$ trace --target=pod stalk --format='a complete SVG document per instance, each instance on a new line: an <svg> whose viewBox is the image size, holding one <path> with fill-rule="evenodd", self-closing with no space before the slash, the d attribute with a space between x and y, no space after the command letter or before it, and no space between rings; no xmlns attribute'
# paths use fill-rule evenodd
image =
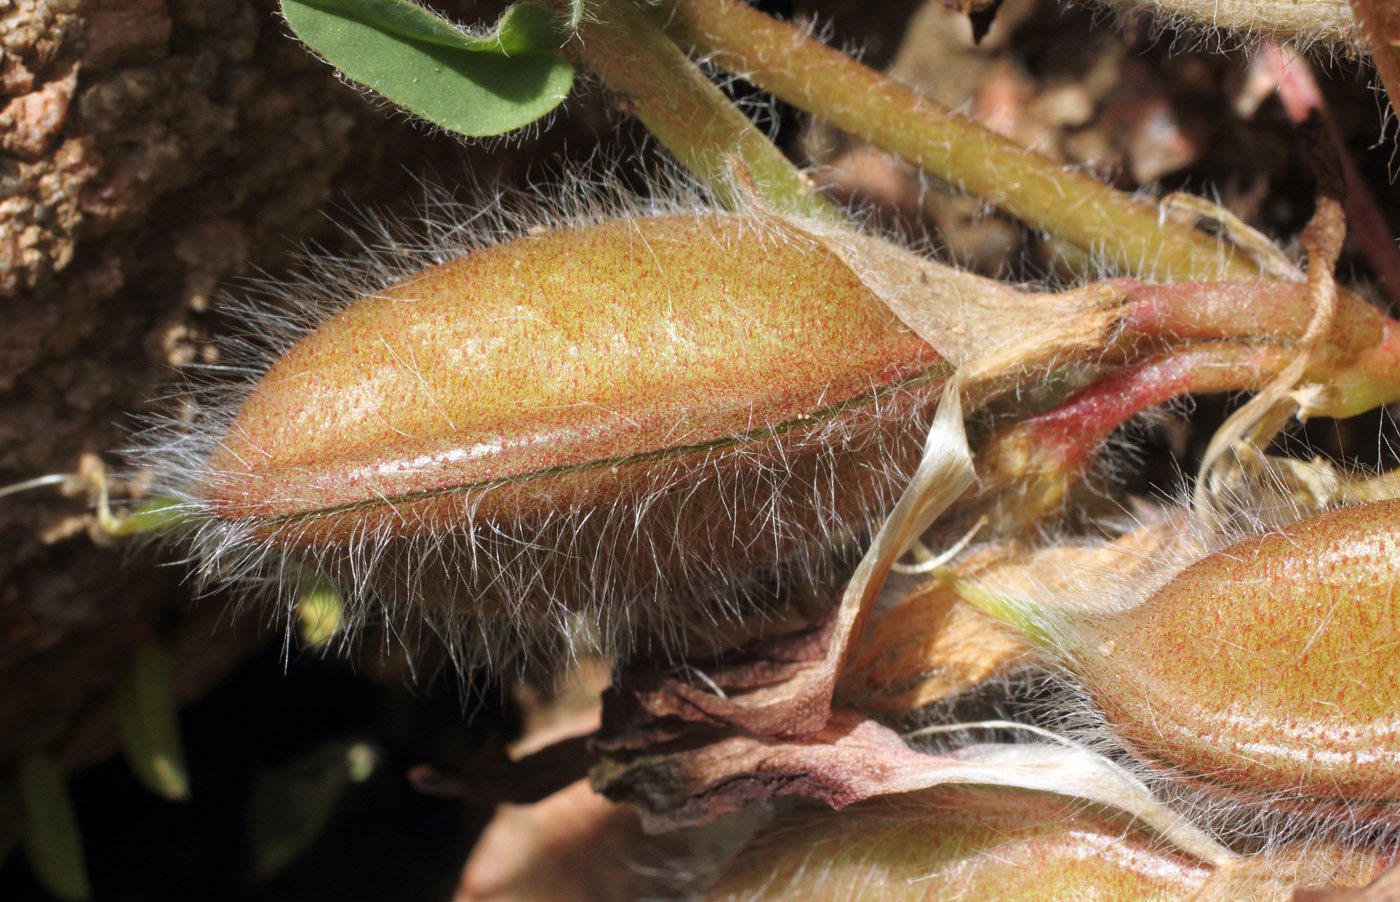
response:
<svg viewBox="0 0 1400 902"><path fill-rule="evenodd" d="M934 571L934 576L939 582L975 608L1014 629L1028 640L1045 650L1054 650L1056 646L1051 631L1046 628L1041 608L1025 600L995 592L978 583L958 576L949 568L940 568Z"/></svg>

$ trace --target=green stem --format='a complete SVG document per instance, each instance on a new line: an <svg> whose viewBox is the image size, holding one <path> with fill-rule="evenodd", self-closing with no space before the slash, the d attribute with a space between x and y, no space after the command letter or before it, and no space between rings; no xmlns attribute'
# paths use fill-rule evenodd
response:
<svg viewBox="0 0 1400 902"><path fill-rule="evenodd" d="M566 51L579 63L593 71L609 88L623 97L630 110L725 207L741 207L757 198L775 208L791 214L840 221L843 215L815 191L813 184L751 122L677 45L632 0L601 0L590 19L583 21Z"/></svg>
<svg viewBox="0 0 1400 902"><path fill-rule="evenodd" d="M672 0L661 9L668 15L664 28L683 46L692 47L714 63L749 80L783 100L850 133L898 155L914 165L1104 259L1119 262L1129 273L1159 279L1243 278L1259 276L1258 268L1226 245L1194 227L1160 220L1157 209L956 115L909 88L823 44L800 29L775 20L735 0Z"/></svg>
<svg viewBox="0 0 1400 902"><path fill-rule="evenodd" d="M167 531L188 523L190 516L186 506L175 499L156 497L146 501L134 510L124 515L114 515L104 501L99 508L98 517L99 526L110 536L122 537L149 532Z"/></svg>

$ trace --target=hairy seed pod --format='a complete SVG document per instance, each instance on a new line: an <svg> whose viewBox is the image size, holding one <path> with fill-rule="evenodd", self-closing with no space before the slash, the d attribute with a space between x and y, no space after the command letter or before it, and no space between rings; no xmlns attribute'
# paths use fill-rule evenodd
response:
<svg viewBox="0 0 1400 902"><path fill-rule="evenodd" d="M1047 794L990 788L942 788L868 801L841 812L808 812L783 819L732 864L707 898L712 902L782 902L786 900L859 900L866 902L921 902L925 900L1054 900L1067 898L1105 900L1188 899L1210 875L1210 866L1168 848L1084 806Z"/></svg>
<svg viewBox="0 0 1400 902"><path fill-rule="evenodd" d="M1165 763L1173 772L1219 792L1292 810L1323 813L1332 808L1394 824L1400 804L1400 499L1341 508L1306 518L1282 529L1236 543L1181 570L1145 602L1097 623L1076 664L1112 728L1144 759Z"/></svg>
<svg viewBox="0 0 1400 902"><path fill-rule="evenodd" d="M831 577L830 545L854 542L887 505L919 455L928 415L949 368L935 351L899 323L836 254L794 229L754 218L705 212L624 219L538 231L425 268L354 300L289 346L255 382L184 492L200 517L195 550L211 580L283 570L291 560L328 574L347 590L351 611L375 604L418 607L461 641L468 660L568 645L582 633L591 647L621 652L649 640L675 651L763 599L756 575L809 590Z"/></svg>

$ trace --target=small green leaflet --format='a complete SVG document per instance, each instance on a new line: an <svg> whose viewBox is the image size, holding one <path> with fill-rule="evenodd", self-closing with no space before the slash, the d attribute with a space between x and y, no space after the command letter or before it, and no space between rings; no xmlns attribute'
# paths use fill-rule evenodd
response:
<svg viewBox="0 0 1400 902"><path fill-rule="evenodd" d="M169 659L165 652L153 643L146 643L138 649L117 689L115 704L119 728L128 762L138 779L151 791L169 800L183 800L189 797L189 782L181 741Z"/></svg>
<svg viewBox="0 0 1400 902"><path fill-rule="evenodd" d="M31 868L41 885L52 895L62 900L87 900L91 895L77 819L64 774L50 759L39 755L29 755L19 762L14 776L22 815L22 839Z"/></svg>
<svg viewBox="0 0 1400 902"><path fill-rule="evenodd" d="M281 0L282 11L294 34L352 81L369 88L399 106L443 128L472 138L504 134L540 119L562 102L572 86L573 68L560 51L565 35L561 22L545 7L529 2L515 3L504 12L490 36L472 37L430 11L401 0Z"/></svg>
<svg viewBox="0 0 1400 902"><path fill-rule="evenodd" d="M257 774L248 806L248 844L251 854L252 875L256 881L266 880L282 870L314 844L329 823L349 784L362 783L375 773L378 756L374 749L361 742L333 740L304 755Z"/></svg>

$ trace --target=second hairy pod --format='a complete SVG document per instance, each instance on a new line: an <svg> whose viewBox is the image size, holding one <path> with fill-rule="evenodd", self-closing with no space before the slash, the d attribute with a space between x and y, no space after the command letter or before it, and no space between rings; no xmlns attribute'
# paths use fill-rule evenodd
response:
<svg viewBox="0 0 1400 902"><path fill-rule="evenodd" d="M1368 809L1394 823L1400 805L1400 500L1335 509L1229 546L1186 567L1141 605L1096 624L1097 644L1082 657L1095 697L1118 733L1144 755L1168 760L1176 772L1204 784L1306 810Z"/></svg>
<svg viewBox="0 0 1400 902"><path fill-rule="evenodd" d="M1018 576L992 592L963 583L958 588L969 600L1020 628L1058 658L1082 686L1104 727L1149 769L1218 802L1217 813L1236 811L1314 816L1395 826L1400 803L1400 499L1328 509L1226 544L1181 533L1146 527L1110 548L1048 550Z"/></svg>

